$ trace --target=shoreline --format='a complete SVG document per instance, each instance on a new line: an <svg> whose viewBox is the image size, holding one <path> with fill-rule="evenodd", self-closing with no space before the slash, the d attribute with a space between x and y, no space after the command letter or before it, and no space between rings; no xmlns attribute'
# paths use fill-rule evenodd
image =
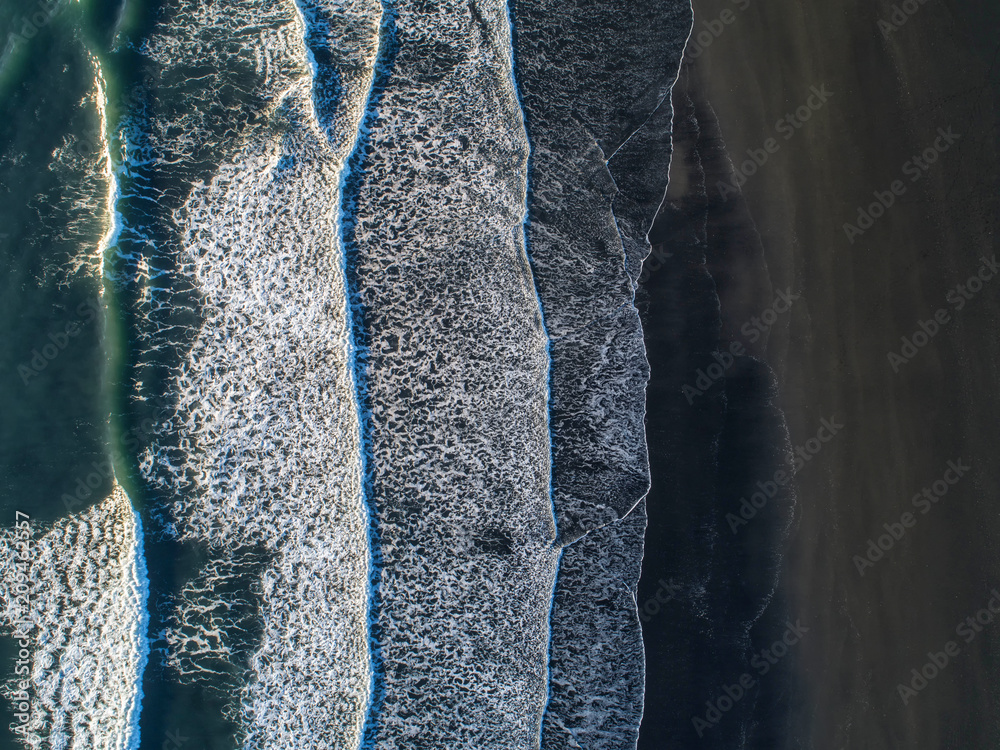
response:
<svg viewBox="0 0 1000 750"><path fill-rule="evenodd" d="M995 652L996 634L975 640L928 689L904 706L896 689L1000 578L1000 561L992 551L1000 538L990 500L1000 490L990 457L1000 411L987 396L996 389L1000 306L989 282L957 312L945 297L997 251L997 167L1000 82L992 64L1000 12L977 0L961 4L928 1L887 36L879 23L893 5L803 8L783 0L776 5L750 4L704 48L692 65L702 110L718 119L714 142L701 130L709 117L676 120L678 134L692 124L704 143L700 156L678 145L661 233L652 237L660 268L647 279L646 339L667 353L667 365L651 356L650 402L669 402L682 352L703 352L712 341L731 342L736 324L771 302L767 288L801 294L754 353L775 373L775 403L787 420L789 445L803 445L830 416L844 425L844 437L835 438L797 478L789 536L776 547L783 560L769 615L799 618L813 629L761 691L788 696L780 705L766 699L751 711L735 706L704 738L691 734L685 747L986 747L1000 741L995 715L1000 679L985 668ZM734 405L713 404L710 388L693 407L682 401L648 420L654 481L641 597L655 595L657 578L669 582L730 527L718 525L726 491L703 491L704 508L682 494L692 486L681 480L712 452L684 457L704 432L715 428ZM719 632L708 641L676 602L665 604L652 632L645 622L650 686L667 685L666 692L650 691L645 714L685 718L667 699L704 707L718 692L703 678L707 669L725 684L752 647L726 657ZM926 523L909 531L868 575L860 578L851 557L905 511L909 498L958 456L973 467ZM943 307L952 318L894 373L891 355ZM759 553L755 564L713 569L701 560L705 581L739 578L769 558ZM713 163L741 173L738 196L716 189ZM695 1L694 37L719 15L719 4ZM704 236L696 216L724 198L735 205L704 225ZM721 732L742 710L748 733L725 742ZM708 249L703 270L692 271L676 255ZM689 173L707 153L715 156L700 184ZM857 223L860 210L875 219L859 236L843 228ZM711 387L724 392L740 384L731 369ZM895 196L879 217L868 207L888 190ZM791 116L801 123L786 140L776 127ZM960 137L945 150L934 143L949 127ZM665 528L670 517L703 544ZM657 746L645 721L640 748ZM766 480L766 460L744 470ZM731 481L732 466L720 465L715 475ZM655 466L653 442L670 469ZM832 92L819 108L815 90ZM731 251L712 256L728 239ZM700 315L701 334L689 333ZM686 543L684 554L665 548ZM649 566L661 555L659 575ZM785 520L773 518L775 534Z"/></svg>

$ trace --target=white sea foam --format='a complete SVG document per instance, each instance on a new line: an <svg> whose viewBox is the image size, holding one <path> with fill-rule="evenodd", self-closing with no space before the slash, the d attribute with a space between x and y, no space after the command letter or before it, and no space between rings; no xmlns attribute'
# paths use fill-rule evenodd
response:
<svg viewBox="0 0 1000 750"><path fill-rule="evenodd" d="M269 117L256 120L238 114L222 142L216 103L192 97L184 114L147 123L147 150L135 149L135 164L151 159L167 175L213 148L223 157L209 180L193 184L166 226L177 244L156 249L179 266L172 283L188 283L197 293L201 324L170 387L178 402L169 427L145 455L141 467L146 478L172 499L156 514L169 536L211 548L210 561L174 594L163 637L169 664L182 681L216 680L223 671L238 669L251 597L259 597L259 638L239 680L243 742L247 748L358 747L372 690L368 618L370 566L369 523L362 488L362 454L343 254L340 244L341 174L355 140L373 74L381 7L372 1L298 8L288 1L263 13L253 4L184 10L146 42L146 53L166 66L159 79L169 82L172 68L205 55L226 76L244 64L235 51L252 60L257 95ZM317 107L312 81L322 71L305 44L326 44L340 56L342 90L332 113Z"/></svg>
<svg viewBox="0 0 1000 750"><path fill-rule="evenodd" d="M0 592L0 615L7 631L23 634L25 622L30 623L27 638L31 672L15 678L28 680L30 720L14 725L26 727L25 746L55 750L133 750L138 747L138 718L142 695L141 680L148 653L146 604L148 595L140 519L117 483L108 498L82 512L61 520L47 530L38 529L27 549L27 596L5 586ZM4 571L14 570L16 556L23 553L10 532L0 539L0 558ZM8 700L24 686L15 681L3 686Z"/></svg>
<svg viewBox="0 0 1000 750"><path fill-rule="evenodd" d="M42 272L44 280L53 280L61 286L67 286L84 276L100 280L103 252L114 239L114 211L110 210L116 195L108 145L105 85L99 60L91 53L86 51L78 39L67 42L79 48L80 61L90 66L94 77L91 87L70 112L66 130L59 144L52 151L45 169L57 178L57 186L29 198L38 214L39 225L27 241L34 242L42 238L46 261Z"/></svg>
<svg viewBox="0 0 1000 750"><path fill-rule="evenodd" d="M390 31L396 46L386 58L383 86L371 115L367 149L351 194L350 234L354 241L359 300L370 345L365 384L370 404L372 503L378 522L380 563L375 631L380 649L382 697L372 713L370 739L372 748L448 748L484 750L537 747L547 684L548 614L558 551L549 485L548 374L547 339L525 250L523 224L527 175L527 140L512 77L510 27L505 3L495 0L475 3L442 2L394 4Z"/></svg>

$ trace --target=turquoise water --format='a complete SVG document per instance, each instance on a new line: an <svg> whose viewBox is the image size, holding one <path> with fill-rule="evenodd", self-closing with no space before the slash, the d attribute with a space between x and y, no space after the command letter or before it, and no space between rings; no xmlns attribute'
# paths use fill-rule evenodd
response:
<svg viewBox="0 0 1000 750"><path fill-rule="evenodd" d="M77 567L89 557L46 547L41 538L61 519L81 514L109 497L116 475L138 509L143 504L135 464L150 425L122 385L128 371L127 321L112 283L113 261L102 252L116 221L109 205L115 187L108 170L122 163L115 136L115 122L137 102L125 95L137 70L129 38L143 27L142 5L132 3L127 18L114 3L38 3L4 0L0 5L0 92L5 116L0 123L0 251L5 270L0 325L4 343L0 373L0 514L4 527L13 527L16 512L28 515L35 526L34 567L52 559L64 577L75 571L85 583L88 572ZM31 635L33 657L43 650L42 640L62 637L82 624L65 608L41 619ZM160 729L160 737L205 711L204 701L196 711L176 709L169 702L154 716L169 727ZM202 747L231 747L232 727L218 720L199 721L205 733L223 725ZM0 641L0 679L12 678L18 650L11 637ZM76 730L73 747L103 747L110 739ZM182 555L155 556L161 572L194 564ZM22 724L7 701L0 703L0 724L15 729ZM1 747L23 747L6 728L0 736ZM91 557L112 568L107 550L99 546ZM156 698L156 676L148 682ZM107 634L95 626L94 637Z"/></svg>

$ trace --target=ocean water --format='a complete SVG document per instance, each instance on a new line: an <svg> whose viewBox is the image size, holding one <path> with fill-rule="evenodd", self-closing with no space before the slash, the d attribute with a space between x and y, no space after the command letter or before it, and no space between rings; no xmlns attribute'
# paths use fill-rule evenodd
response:
<svg viewBox="0 0 1000 750"><path fill-rule="evenodd" d="M671 0L622 9L609 3L550 4L301 0L216 2L38 3L3 0L0 93L12 114L0 127L1 245L9 272L3 300L3 499L0 672L6 697L4 748L635 748L643 708L644 652L636 600L650 478L643 425L648 368L634 292L670 161L670 90L690 21L688 5ZM16 710L24 688L31 710Z"/></svg>
<svg viewBox="0 0 1000 750"><path fill-rule="evenodd" d="M0 86L5 105L0 166L4 196L0 244L6 269L3 320L4 335L2 468L4 529L0 549L3 560L2 617L10 637L2 645L4 747L134 747L148 645L147 590L141 520L115 475L121 467L111 458L110 364L115 348L105 314L107 298L102 276L104 251L114 239L114 189L107 137L106 93L101 63L92 52L106 25L105 15L90 7L15 3L0 9L5 34L0 61ZM26 687L31 709L23 712Z"/></svg>
<svg viewBox="0 0 1000 750"><path fill-rule="evenodd" d="M672 1L626 5L588 0L571 3L514 3L517 74L532 149L528 237L531 258L550 337L553 493L563 551L552 615L552 682L542 741L545 748L581 747L626 748L635 746L644 689L644 661L636 594L645 528L644 498L650 481L644 429L645 390L649 372L634 296L640 263L649 250L646 237L663 196L670 154L670 93L690 21L688 8Z"/></svg>

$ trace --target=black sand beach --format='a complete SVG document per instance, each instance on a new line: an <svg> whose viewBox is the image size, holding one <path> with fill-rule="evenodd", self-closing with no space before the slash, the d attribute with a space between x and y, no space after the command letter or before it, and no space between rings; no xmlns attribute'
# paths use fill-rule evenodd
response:
<svg viewBox="0 0 1000 750"><path fill-rule="evenodd" d="M699 2L687 61L675 92L674 158L667 203L650 238L657 245L640 296L652 373L647 405L652 485L640 608L665 584L676 584L654 617L646 612L647 700L640 747L986 748L996 747L999 631L987 606L1000 579L995 469L998 296L993 281L996 215L998 9L985 3L833 4ZM784 635L788 623L808 629L763 675L751 662ZM741 502L791 463L795 481L740 516ZM758 361L724 356L737 343ZM741 691L735 687L745 673L754 684Z"/></svg>

